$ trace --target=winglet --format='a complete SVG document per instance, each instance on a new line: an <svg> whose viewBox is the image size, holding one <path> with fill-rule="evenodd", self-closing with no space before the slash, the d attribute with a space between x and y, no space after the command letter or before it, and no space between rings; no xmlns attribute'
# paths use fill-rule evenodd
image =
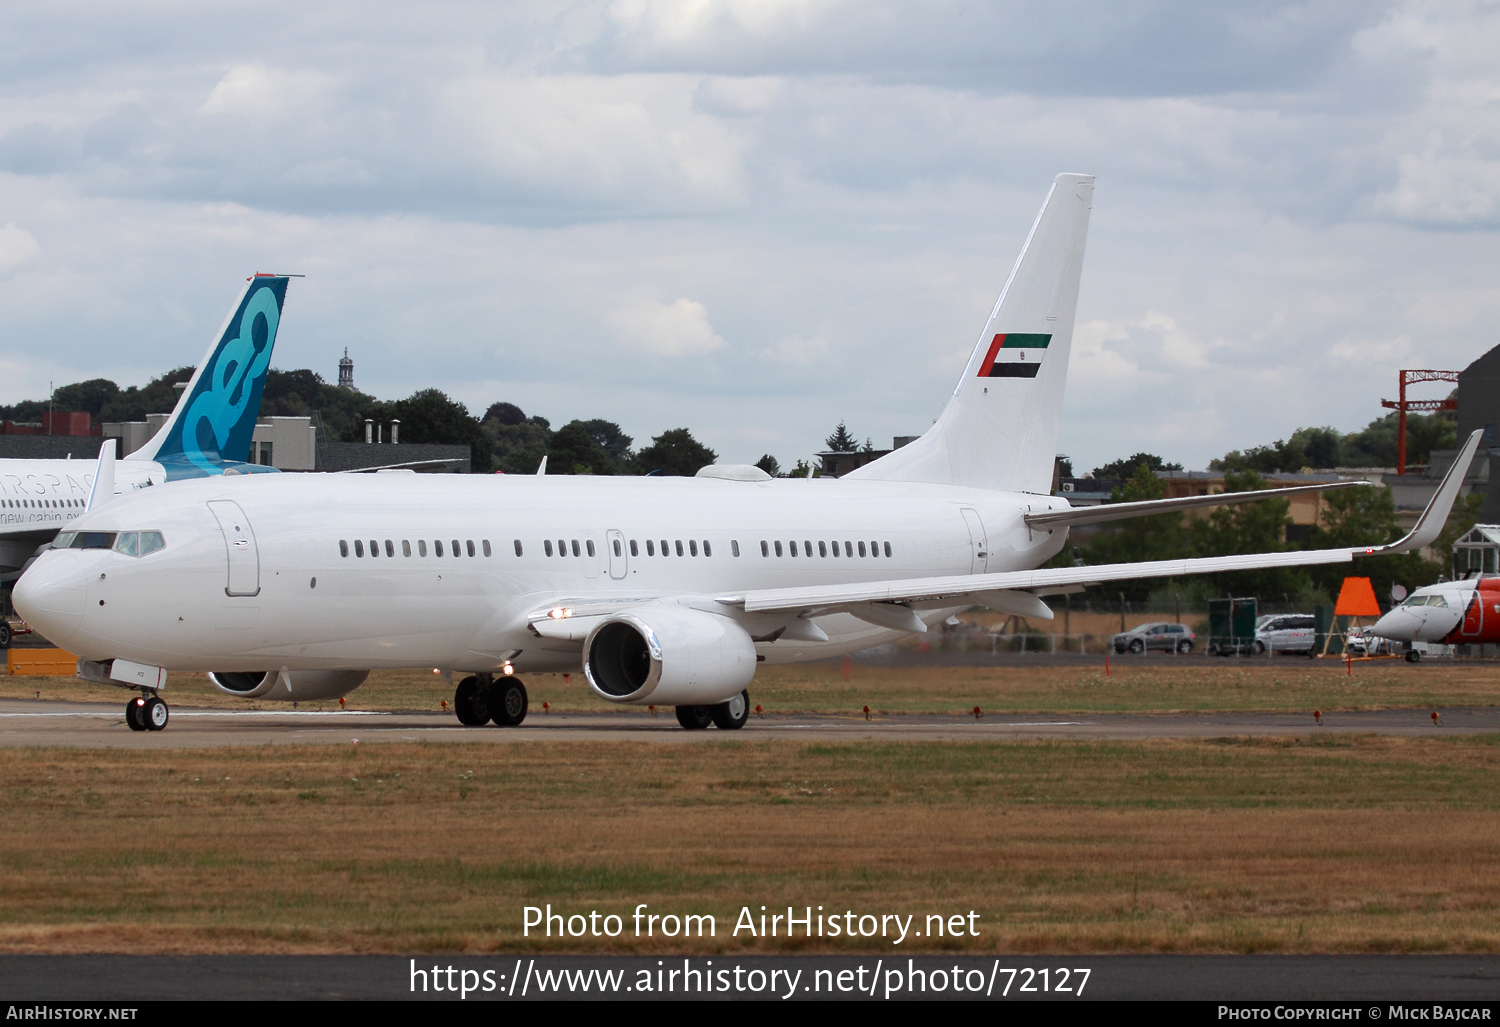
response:
<svg viewBox="0 0 1500 1027"><path fill-rule="evenodd" d="M1418 550L1431 544L1443 529L1480 443L1483 430L1475 430L1467 440L1430 501L1413 528L1405 537L1391 544L1354 551L1356 555L1377 555Z"/></svg>
<svg viewBox="0 0 1500 1027"><path fill-rule="evenodd" d="M114 494L116 447L116 439L106 438L101 447L91 490L86 503L86 509L93 510L110 500Z"/></svg>
<svg viewBox="0 0 1500 1027"><path fill-rule="evenodd" d="M537 476L545 476L548 458L545 453L536 472L535 472Z"/></svg>

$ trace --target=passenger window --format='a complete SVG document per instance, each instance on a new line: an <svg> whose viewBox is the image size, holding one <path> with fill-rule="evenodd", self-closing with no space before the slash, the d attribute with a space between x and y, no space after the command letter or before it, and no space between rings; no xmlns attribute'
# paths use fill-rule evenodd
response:
<svg viewBox="0 0 1500 1027"><path fill-rule="evenodd" d="M425 558L428 554L426 540L418 540L418 555Z"/></svg>
<svg viewBox="0 0 1500 1027"><path fill-rule="evenodd" d="M891 544L887 541L883 543L884 555L888 558L892 557L892 551Z"/></svg>
<svg viewBox="0 0 1500 1027"><path fill-rule="evenodd" d="M788 549L791 557L796 557L798 554L798 544L793 540L788 542Z"/></svg>
<svg viewBox="0 0 1500 1027"><path fill-rule="evenodd" d="M585 540L586 549L587 553L590 558L594 558L596 555L596 549L593 539Z"/></svg>
<svg viewBox="0 0 1500 1027"><path fill-rule="evenodd" d="M435 557L441 557L444 555L443 548L443 544L441 540L433 540L433 549Z"/></svg>
<svg viewBox="0 0 1500 1027"><path fill-rule="evenodd" d="M476 549L473 540L466 540L466 551L468 556L472 558L476 555Z"/></svg>
<svg viewBox="0 0 1500 1027"><path fill-rule="evenodd" d="M769 557L769 548L766 540L761 540L760 546L763 557Z"/></svg>
<svg viewBox="0 0 1500 1027"><path fill-rule="evenodd" d="M836 558L840 556L840 547L838 541L831 542L831 552L833 557Z"/></svg>
<svg viewBox="0 0 1500 1027"><path fill-rule="evenodd" d="M737 540L731 540L731 553L733 557L738 558L740 555L739 546Z"/></svg>
<svg viewBox="0 0 1500 1027"><path fill-rule="evenodd" d="M670 555L668 540L663 539L660 542L661 555L664 557Z"/></svg>
<svg viewBox="0 0 1500 1027"><path fill-rule="evenodd" d="M630 554L633 557L639 557L639 548L636 540L632 539L629 544Z"/></svg>
<svg viewBox="0 0 1500 1027"><path fill-rule="evenodd" d="M140 540L139 555L144 556L164 548L164 539L162 533L156 531L140 532Z"/></svg>
<svg viewBox="0 0 1500 1027"><path fill-rule="evenodd" d="M115 551L133 557L138 555L138 534L133 532L124 532L119 534L114 547Z"/></svg>
<svg viewBox="0 0 1500 1027"><path fill-rule="evenodd" d="M578 540L574 539L571 543L571 549L573 557L578 557L582 554Z"/></svg>
<svg viewBox="0 0 1500 1027"><path fill-rule="evenodd" d="M490 543L487 539L482 541L482 548L484 556L488 558L492 556L492 552Z"/></svg>
<svg viewBox="0 0 1500 1027"><path fill-rule="evenodd" d="M452 552L454 557L458 558L462 556L462 552L459 540L452 540ZM472 548L471 550L471 556L472 554Z"/></svg>
<svg viewBox="0 0 1500 1027"><path fill-rule="evenodd" d="M711 548L709 540L703 540L703 551L705 557L711 557Z"/></svg>
<svg viewBox="0 0 1500 1027"><path fill-rule="evenodd" d="M818 548L820 557L825 558L827 557L826 543L824 541L820 540L818 544Z"/></svg>
<svg viewBox="0 0 1500 1027"><path fill-rule="evenodd" d="M394 557L395 553L393 540L387 539L384 544L387 557Z"/></svg>
<svg viewBox="0 0 1500 1027"><path fill-rule="evenodd" d="M675 549L677 557L682 557L684 554L684 548L681 540L676 540L675 545Z"/></svg>
<svg viewBox="0 0 1500 1027"><path fill-rule="evenodd" d="M354 542L355 556L361 558L364 556L363 545L361 540L356 539Z"/></svg>
<svg viewBox="0 0 1500 1027"><path fill-rule="evenodd" d="M514 552L517 557L521 557L523 554L523 546L521 540L517 538L514 541Z"/></svg>
<svg viewBox="0 0 1500 1027"><path fill-rule="evenodd" d="M402 540L402 546L403 556L407 558L412 557L412 552L411 545L409 540Z"/></svg>
<svg viewBox="0 0 1500 1027"><path fill-rule="evenodd" d="M689 547L690 555L694 557L698 557L698 548L696 540L689 540Z"/></svg>
<svg viewBox="0 0 1500 1027"><path fill-rule="evenodd" d="M560 538L557 542L557 549L559 557L565 557L567 554L567 550L566 541Z"/></svg>
<svg viewBox="0 0 1500 1027"><path fill-rule="evenodd" d="M655 546L653 540L648 539L646 542L647 556L655 556Z"/></svg>
<svg viewBox="0 0 1500 1027"><path fill-rule="evenodd" d="M780 558L783 554L782 542L778 540L774 542L774 548L776 557Z"/></svg>
<svg viewBox="0 0 1500 1027"><path fill-rule="evenodd" d="M341 557L347 558L349 555L349 547L347 541L341 539L339 542L339 548Z"/></svg>
<svg viewBox="0 0 1500 1027"><path fill-rule="evenodd" d="M377 540L370 540L369 545L370 556L373 558L379 556L379 544Z"/></svg>
<svg viewBox="0 0 1500 1027"><path fill-rule="evenodd" d="M879 555L878 543L873 540L870 544L870 553L871 557L878 557Z"/></svg>
<svg viewBox="0 0 1500 1027"><path fill-rule="evenodd" d="M861 557L866 557L866 547L864 541L858 541L858 555Z"/></svg>
<svg viewBox="0 0 1500 1027"><path fill-rule="evenodd" d="M544 552L547 557L551 557L553 554L553 549L551 539L548 540L544 540Z"/></svg>
<svg viewBox="0 0 1500 1027"><path fill-rule="evenodd" d="M852 558L854 554L852 543L846 540L844 544L845 552L845 556Z"/></svg>
<svg viewBox="0 0 1500 1027"><path fill-rule="evenodd" d="M623 552L620 540L616 539L612 541L613 554L617 557L623 556Z"/></svg>

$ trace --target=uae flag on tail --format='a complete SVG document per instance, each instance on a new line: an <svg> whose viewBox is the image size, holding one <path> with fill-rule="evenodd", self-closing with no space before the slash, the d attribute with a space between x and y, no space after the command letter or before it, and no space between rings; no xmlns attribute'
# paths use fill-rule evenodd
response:
<svg viewBox="0 0 1500 1027"><path fill-rule="evenodd" d="M978 377L985 378L1015 377L1020 378L1035 378L1051 339L1051 334L1017 333L995 335L980 366Z"/></svg>

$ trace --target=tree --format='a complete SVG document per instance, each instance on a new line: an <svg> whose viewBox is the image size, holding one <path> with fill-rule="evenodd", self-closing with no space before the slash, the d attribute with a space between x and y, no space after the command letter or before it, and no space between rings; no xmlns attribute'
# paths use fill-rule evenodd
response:
<svg viewBox="0 0 1500 1027"><path fill-rule="evenodd" d="M64 386L55 390L53 395L54 409L60 412L72 411L87 412L96 420L106 403L120 393L119 387L112 381L100 378Z"/></svg>
<svg viewBox="0 0 1500 1027"><path fill-rule="evenodd" d="M1307 464L1315 468L1332 468L1340 465L1342 436L1335 428L1325 426L1320 428L1301 428L1292 434L1289 441L1301 446L1305 454Z"/></svg>
<svg viewBox="0 0 1500 1027"><path fill-rule="evenodd" d="M492 404L481 419L481 424L488 424L492 422L500 425L511 426L526 423L526 416L520 408L511 403L502 401Z"/></svg>
<svg viewBox="0 0 1500 1027"><path fill-rule="evenodd" d="M548 474L582 474L613 475L619 473L614 460L588 428L589 422L574 420L565 425L553 435L548 451Z"/></svg>
<svg viewBox="0 0 1500 1027"><path fill-rule="evenodd" d="M1087 563L1094 564L1181 558L1187 556L1187 540L1180 513L1169 513L1117 522L1115 527L1098 532L1083 554ZM1133 475L1111 494L1110 503L1143 501L1164 498L1167 483L1143 460L1137 466Z"/></svg>
<svg viewBox="0 0 1500 1027"><path fill-rule="evenodd" d="M410 443L469 445L471 453L471 469L477 473L488 473L493 467L492 441L464 404L453 400L436 388L420 391L405 399L392 402L372 400L366 396L352 424L341 434L345 441L363 441L365 418L384 424L395 418L401 421L401 441Z"/></svg>
<svg viewBox="0 0 1500 1027"><path fill-rule="evenodd" d="M1164 470L1183 470L1181 463L1167 463L1158 455L1141 452L1124 459L1117 460L1092 470L1093 477L1105 479L1125 479L1131 477L1143 462L1153 472L1160 472Z"/></svg>
<svg viewBox="0 0 1500 1027"><path fill-rule="evenodd" d="M788 478L808 478L814 476L813 468L804 460L799 459L794 468L785 475Z"/></svg>
<svg viewBox="0 0 1500 1027"><path fill-rule="evenodd" d="M631 452L632 437L625 435L618 424L597 418L581 422L584 429L589 435L608 455L615 465L618 473L626 473L633 456Z"/></svg>
<svg viewBox="0 0 1500 1027"><path fill-rule="evenodd" d="M859 447L857 439L847 431L845 424L842 420L837 424L835 432L824 441L830 452L856 452Z"/></svg>
<svg viewBox="0 0 1500 1027"><path fill-rule="evenodd" d="M670 476L693 476L700 468L715 463L717 454L695 440L688 429L680 428L667 431L653 439L651 445L642 449L636 456L636 465L641 473L657 473Z"/></svg>
<svg viewBox="0 0 1500 1027"><path fill-rule="evenodd" d="M780 465L776 458L770 454L764 454L755 464L755 466L774 478L780 476Z"/></svg>
<svg viewBox="0 0 1500 1027"><path fill-rule="evenodd" d="M1191 556L1200 557L1279 552L1286 549L1285 539L1290 499L1269 499L1216 508L1205 518L1194 520L1189 529ZM1306 591L1308 579L1305 572L1290 568L1227 573L1212 576L1225 594L1274 596ZM1254 472L1237 473L1230 471L1225 474L1225 492L1255 491L1267 488L1265 480Z"/></svg>

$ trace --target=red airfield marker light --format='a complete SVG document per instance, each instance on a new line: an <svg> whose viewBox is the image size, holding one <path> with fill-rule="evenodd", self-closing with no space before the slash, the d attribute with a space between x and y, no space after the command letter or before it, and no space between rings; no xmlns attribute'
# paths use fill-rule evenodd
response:
<svg viewBox="0 0 1500 1027"><path fill-rule="evenodd" d="M648 710L653 718L656 716L656 707L653 705L648 705Z"/></svg>
<svg viewBox="0 0 1500 1027"><path fill-rule="evenodd" d="M570 683L571 673L566 673L563 675L565 684Z"/></svg>
<svg viewBox="0 0 1500 1027"><path fill-rule="evenodd" d="M850 657L846 656L841 660L841 672L844 680L848 681L852 679L853 662Z"/></svg>
<svg viewBox="0 0 1500 1027"><path fill-rule="evenodd" d="M544 714L550 713L550 705L548 702L544 701L542 705L543 706Z"/></svg>
<svg viewBox="0 0 1500 1027"><path fill-rule="evenodd" d="M1105 676L1108 677L1110 676L1110 665L1108 653L1106 653L1105 660Z"/></svg>
<svg viewBox="0 0 1500 1027"><path fill-rule="evenodd" d="M864 717L867 721L871 720L871 711L869 705L864 705L863 710Z"/></svg>
<svg viewBox="0 0 1500 1027"><path fill-rule="evenodd" d="M763 718L763 709L761 705L757 704L754 709L755 712L758 718Z"/></svg>
<svg viewBox="0 0 1500 1027"><path fill-rule="evenodd" d="M983 714L980 706L975 706L972 711L976 721L982 718Z"/></svg>
<svg viewBox="0 0 1500 1027"><path fill-rule="evenodd" d="M346 709L346 701L344 697L340 697L339 700L338 699L341 709Z"/></svg>
<svg viewBox="0 0 1500 1027"><path fill-rule="evenodd" d="M1315 719L1315 723L1322 726L1321 711L1316 709L1312 712Z"/></svg>
<svg viewBox="0 0 1500 1027"><path fill-rule="evenodd" d="M441 707L445 714L448 710L448 703L446 699L441 701Z"/></svg>
<svg viewBox="0 0 1500 1027"><path fill-rule="evenodd" d="M1432 711L1431 717L1434 727L1437 727L1441 725L1440 715L1438 711Z"/></svg>

